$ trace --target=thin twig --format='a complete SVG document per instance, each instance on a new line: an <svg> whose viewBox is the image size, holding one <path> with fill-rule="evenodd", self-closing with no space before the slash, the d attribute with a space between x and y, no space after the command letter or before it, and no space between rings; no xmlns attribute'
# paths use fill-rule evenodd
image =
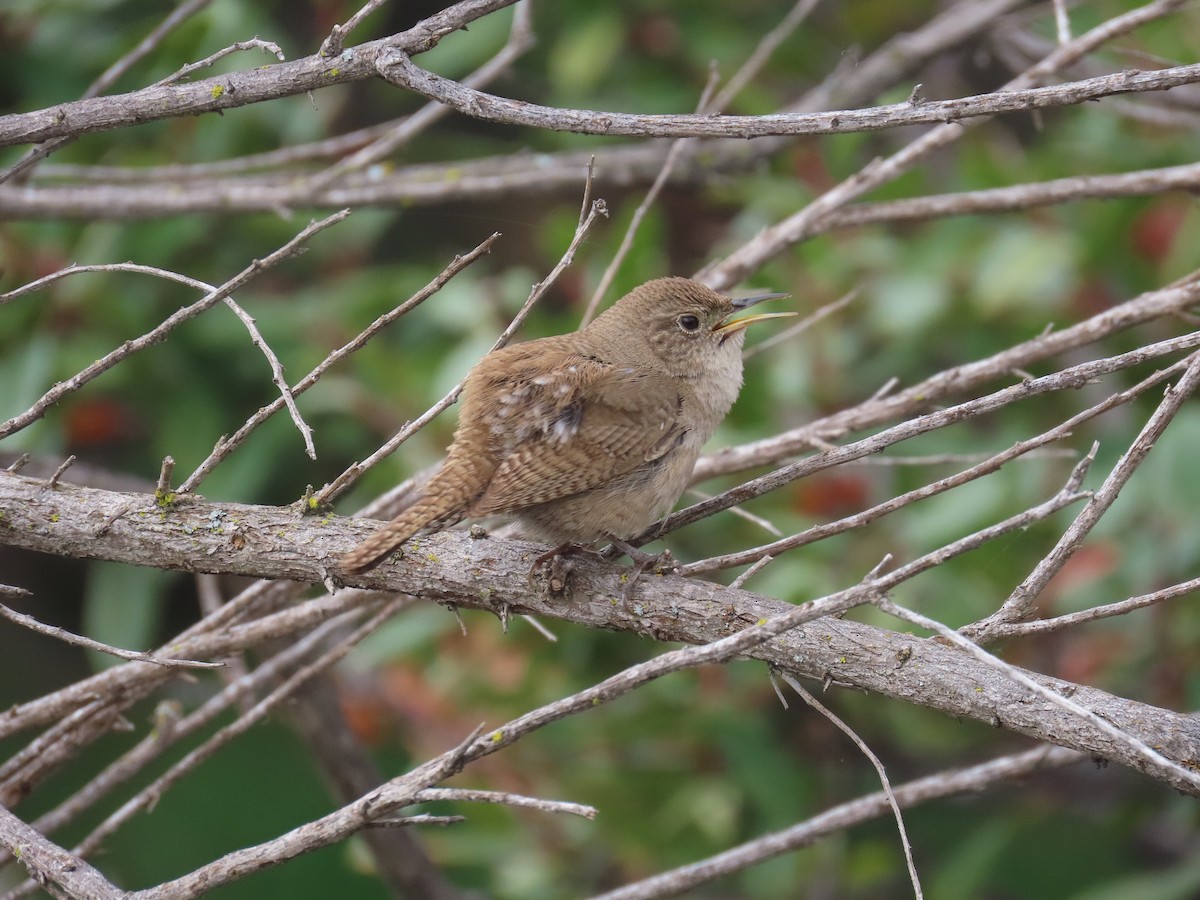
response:
<svg viewBox="0 0 1200 900"><path fill-rule="evenodd" d="M29 452L24 452L13 461L5 470L8 474L17 474L24 466L28 464L32 457Z"/></svg>
<svg viewBox="0 0 1200 900"><path fill-rule="evenodd" d="M822 837L844 831L856 825L889 814L889 798L881 791L837 806L784 830L765 835L700 861L680 867L596 896L593 900L647 900L680 894L714 879L729 875L781 854L812 845ZM1042 770L1062 767L1082 760L1084 756L1078 752L1058 747L1042 746L1021 753L1005 756L968 768L942 772L900 785L892 792L901 807L911 807L933 799L977 792L1007 780L1021 778Z"/></svg>
<svg viewBox="0 0 1200 900"><path fill-rule="evenodd" d="M903 507L975 480L998 470L1005 464L1047 444L1067 437L1081 424L1131 400L1170 377L1184 366L1182 362L1157 372L1130 388L1119 392L1066 420L1059 425L1036 436L1018 442L1007 449L991 456L956 474L897 496L863 511L833 522L820 524L772 543L750 549L708 558L683 566L680 574L692 575L719 570L749 563L764 555L776 555L868 524Z"/></svg>
<svg viewBox="0 0 1200 900"><path fill-rule="evenodd" d="M547 641L553 643L558 642L558 636L535 616L525 614L520 617ZM507 625L505 622L504 629L507 632Z"/></svg>
<svg viewBox="0 0 1200 900"><path fill-rule="evenodd" d="M206 669L223 667L225 663L172 658L166 658L149 652L124 650L81 635L77 635L63 628L43 623L32 616L18 612L0 603L0 615L32 631L61 641L65 643L128 660L148 662L167 668L193 668Z"/></svg>
<svg viewBox="0 0 1200 900"><path fill-rule="evenodd" d="M377 318L353 339L331 353L290 389L293 396L300 394L312 387L330 367L358 350L383 329L439 291L450 279L491 250L493 244L500 236L498 232L491 235L468 253L457 256L436 276L419 291L387 313ZM213 450L188 477L179 488L180 493L190 492L225 458L245 440L254 429L284 406L282 398L278 398L257 411L232 435L219 440ZM315 499L314 505L322 501Z"/></svg>
<svg viewBox="0 0 1200 900"><path fill-rule="evenodd" d="M221 59L236 53L254 49L260 49L265 53L272 55L280 62L286 61L286 57L279 45L271 41L263 40L256 37L246 41L236 42L198 61L184 65L173 74L154 83L154 87L169 85L180 81L198 70L210 67Z"/></svg>
<svg viewBox="0 0 1200 900"><path fill-rule="evenodd" d="M766 555L761 557L744 572L738 575L730 585L731 588L740 589L756 574L773 561L773 556Z"/></svg>
<svg viewBox="0 0 1200 900"><path fill-rule="evenodd" d="M315 194L322 192L351 173L359 171L388 156L451 112L448 106L431 101L415 113L406 117L385 133L377 137L368 144L324 171L308 179L305 188ZM514 16L508 39L500 51L485 64L463 79L462 84L481 88L509 69L514 61L533 45L530 3L517 3L514 8ZM338 50L332 54L322 45L321 55L334 55L340 52L340 28L336 25L326 44L338 36ZM345 27L352 28L360 17L371 11L365 6ZM378 5L383 0L371 0Z"/></svg>
<svg viewBox="0 0 1200 900"><path fill-rule="evenodd" d="M782 44L807 18L820 0L798 0L778 25L762 37L752 52L725 85L709 107L703 107L705 111L723 112L733 100L760 72L772 55Z"/></svg>
<svg viewBox="0 0 1200 900"><path fill-rule="evenodd" d="M1032 605L1054 575L1058 573L1080 546L1097 523L1115 501L1119 493L1145 459L1150 450L1183 405L1200 384L1200 352L1187 359L1187 368L1178 382L1166 389L1164 398L1128 449L1121 457L1103 483L1049 552L995 613L980 622L964 628L963 633L985 642L990 640L989 631L994 624L1018 621L1028 615Z"/></svg>
<svg viewBox="0 0 1200 900"><path fill-rule="evenodd" d="M862 440L831 449L743 483L712 498L674 513L630 542L645 542L719 511L744 502L818 471L854 459L865 457L909 438L1001 408L1019 400L1053 391L1080 387L1100 376L1145 362L1158 356L1200 347L1200 332L1194 332L1181 337L1144 346L1128 353L1076 365L1047 376L1019 383L975 399L910 419Z"/></svg>
<svg viewBox="0 0 1200 900"><path fill-rule="evenodd" d="M585 309L580 324L581 328L587 325L594 317L603 298L609 289L632 245L637 232L668 180L680 155L688 145L689 139L681 139L673 142L654 181L634 212L617 249L605 270ZM708 80L701 93L697 108L704 110L716 87L717 73L714 67L710 72Z"/></svg>
<svg viewBox="0 0 1200 900"><path fill-rule="evenodd" d="M1066 5L1065 0L1053 0L1057 38L1059 45L1065 45L1069 43L1071 39L1071 28L1069 14Z"/></svg>
<svg viewBox="0 0 1200 900"><path fill-rule="evenodd" d="M366 18L381 7L386 0L369 0L344 23L334 25L330 33L323 42L319 50L319 55L326 57L341 55L345 37L353 30Z"/></svg>
<svg viewBox="0 0 1200 900"><path fill-rule="evenodd" d="M303 684L341 659L362 640L372 634L406 602L403 598L396 598L385 604L369 619L315 660L300 668L281 683L248 712L241 715L175 763L152 783L131 798L93 830L75 849L82 856L90 855L113 833L138 812L150 808L169 788L235 738L243 734L296 692Z"/></svg>
<svg viewBox="0 0 1200 900"><path fill-rule="evenodd" d="M155 490L155 497L164 498L170 493L171 478L175 465L175 459L169 455L163 458L158 479Z"/></svg>
<svg viewBox="0 0 1200 900"><path fill-rule="evenodd" d="M782 538L783 534L779 528L765 518L750 512L739 506L735 506L728 509L731 514L755 525L778 538ZM694 488L690 488L685 492L687 496L703 500L711 499L714 495L708 492Z"/></svg>
<svg viewBox="0 0 1200 900"><path fill-rule="evenodd" d="M994 656L955 630L935 620L899 606L882 595L871 601L882 610L902 620L935 632L986 665L995 669L1041 698L1087 722L1103 734L1144 759L1152 769L1174 779L1200 788L1200 773L1195 772L1166 757L1135 736L1111 724L1108 720L1058 692L1039 683L1015 667Z"/></svg>
<svg viewBox="0 0 1200 900"><path fill-rule="evenodd" d="M882 791L888 802L896 822L910 878L917 900L923 899L923 891L913 858L911 845L899 806L882 762L861 737L843 720L822 704L795 678L785 672L780 672L779 677L786 683L810 706L846 734L875 768L881 783Z"/></svg>
<svg viewBox="0 0 1200 900"><path fill-rule="evenodd" d="M1050 618L1027 622L997 623L987 631L988 642L1036 634L1049 633L1091 621L1123 615L1133 611L1188 595L1200 589L1200 578L1194 578L1166 588L1113 603Z"/></svg>
<svg viewBox="0 0 1200 900"><path fill-rule="evenodd" d="M429 788L414 795L414 802L432 802L449 801L490 803L515 807L536 809L545 812L570 814L588 819L595 819L599 811L593 806L567 802L546 800L508 792L472 789L450 788Z"/></svg>
<svg viewBox="0 0 1200 900"><path fill-rule="evenodd" d="M186 0L175 9L138 44L108 67L82 94L82 100L97 97L106 91L123 75L157 48L176 27L208 5L212 0ZM35 147L15 164L0 172L0 185L19 175L26 180L37 164L55 151L75 141L78 136L68 135L47 141Z"/></svg>
<svg viewBox="0 0 1200 900"><path fill-rule="evenodd" d="M349 210L343 210L335 214L311 223L287 243L263 259L254 261L244 270L196 302L177 311L149 332L124 344L71 377L57 384L44 394L31 408L0 425L0 438L6 437L42 417L49 408L68 394L78 389L135 353L163 340L174 328L224 300L258 274L297 252L302 244L317 233L345 219L349 214ZM57 273L0 297L0 302L15 297L62 275ZM175 273L166 273L166 277L178 280L184 278ZM72 267L71 271L94 270L94 267ZM130 264L121 264L118 268L125 270ZM155 270L154 274L163 274L166 270ZM142 272L151 267L137 267Z"/></svg>
<svg viewBox="0 0 1200 900"><path fill-rule="evenodd" d="M856 286L836 300L822 306L792 325L776 333L743 351L743 361L748 360L763 352L788 341L812 327L824 319L840 311L860 297L863 290L862 286Z"/></svg>
<svg viewBox="0 0 1200 900"><path fill-rule="evenodd" d="M67 457L57 468L47 481L46 486L52 489L56 487L61 477L76 460L78 458L73 454Z"/></svg>

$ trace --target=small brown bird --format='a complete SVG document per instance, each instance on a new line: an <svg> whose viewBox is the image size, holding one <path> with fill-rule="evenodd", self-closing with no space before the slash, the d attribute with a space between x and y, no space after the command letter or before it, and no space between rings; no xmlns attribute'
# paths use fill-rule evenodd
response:
<svg viewBox="0 0 1200 900"><path fill-rule="evenodd" d="M657 278L638 287L581 330L502 348L486 355L466 377L459 423L446 460L416 503L344 556L339 565L347 573L369 570L416 533L448 527L464 519L504 513L514 514L526 535L556 544L632 538L673 508L685 489L700 451L729 411L741 388L744 329L751 323L795 313L759 314L732 320L731 315L761 301L789 296L777 293L733 300L687 278Z"/></svg>

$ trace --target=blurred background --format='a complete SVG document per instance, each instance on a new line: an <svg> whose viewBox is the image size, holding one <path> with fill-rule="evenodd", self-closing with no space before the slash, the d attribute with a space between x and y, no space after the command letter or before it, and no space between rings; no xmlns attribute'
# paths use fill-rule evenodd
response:
<svg viewBox="0 0 1200 900"><path fill-rule="evenodd" d="M466 808L466 824L419 831L419 840L456 885L499 898L576 897L702 858L879 787L874 771L841 734L798 702L783 710L759 664L741 663L671 676L589 716L567 719L472 767L457 783L599 805L596 822L483 805ZM861 288L846 308L748 363L744 393L713 446L757 439L866 399L894 376L904 385L1071 323L1186 274L1200 264L1200 219L1193 196L1170 194L919 223L835 230L776 257L741 287L789 292L802 315ZM238 294L294 380L495 230L503 234L491 253L328 375L298 401L317 437L314 463L286 417L265 424L199 488L209 499L287 505L364 457L461 379L568 245L578 218L585 172L572 182L442 201L365 206ZM1200 835L1196 802L1122 769L1080 767L909 811L905 821L931 898L1183 898L1200 894ZM388 776L454 745L480 721L494 725L661 652L650 640L551 621L556 644L519 622L504 636L493 616L465 613L468 636L443 608L417 604L368 641L337 674L343 711ZM151 486L166 454L185 475L275 393L266 364L232 313L218 307L56 405L43 420L0 443L1 452L95 467L95 483ZM559 1L534 5L535 43L489 91L552 106L643 112L693 111L713 63L727 79L791 7L777 0ZM283 718L242 738L107 843L101 866L124 888L147 886L323 814L332 807L314 764ZM920 131L902 130L783 141L775 152L685 170L650 211L605 303L653 276L693 273ZM1154 117L1125 110L1163 100L1139 97L993 120L869 199L879 200L1193 163L1199 109ZM0 218L0 292L71 264L135 261L218 284L290 239L319 209L276 212L14 216ZM1041 599L1045 615L1118 600L1194 576L1200 545L1199 411L1182 412L1101 526ZM208 163L315 141L415 112L422 100L374 80L226 111L86 136L36 169L35 185L71 178L73 165L136 167ZM77 275L0 308L0 420L28 408L44 391L198 296L188 288L132 274ZM748 589L798 603L856 582L888 552L902 562L1044 499L1062 483L1074 458L1029 459L864 529L796 551L755 576ZM612 210L521 332L523 339L574 329L651 178L608 161L628 141L498 126L451 114L378 167L381 176L406 166L585 151L597 155L595 192ZM70 100L162 21L163 3L9 0L0 11L0 112L30 111ZM1173 710L1192 710L1200 700L1200 613L1187 597L1170 605L1003 647L1006 660ZM191 576L0 550L0 580L34 591L18 609L122 647L152 648L198 617ZM727 111L768 114L942 10L941 2L821 4ZM894 822L883 819L758 866L698 893L715 897L894 897L909 890ZM290 59L310 55L358 3L213 1L111 88L128 92L252 35L277 42ZM1026 747L1024 739L897 702L835 689L824 698L881 756L894 783ZM1029 571L1076 510L947 564L898 591L895 599L956 627L988 614ZM1029 4L858 105L903 101L917 82L931 100L981 93L1007 81L1020 54L1053 46L1051 5ZM785 533L842 516L957 470L947 465L859 465L826 472L748 505ZM1077 393L1044 397L901 445L892 456L992 453L1039 432L1149 373L1128 371ZM214 897L385 896L357 839L223 888ZM0 621L0 707L41 695L110 663ZM1194 62L1200 19L1194 5L1119 40L1088 63L1104 71ZM337 506L345 514L439 458L455 426L452 409L370 473ZM505 9L450 37L418 63L448 77L463 77L503 46L513 12ZM17 810L27 819L70 793L147 729L154 704L134 708L132 734L112 734ZM1128 445L1159 398L1151 396L1091 422L1064 445L1079 453L1101 441L1092 487ZM670 550L685 562L771 539L759 526L724 513L670 536ZM351 44L403 30L444 4L387 3L350 37ZM1039 374L1178 333L1176 323L1149 323L1038 370ZM1092 2L1071 7L1075 34L1136 3ZM186 709L210 694L217 682L205 675L172 691ZM233 55L195 77L271 63L255 51ZM69 846L107 807L55 838ZM895 628L873 610L852 615Z"/></svg>

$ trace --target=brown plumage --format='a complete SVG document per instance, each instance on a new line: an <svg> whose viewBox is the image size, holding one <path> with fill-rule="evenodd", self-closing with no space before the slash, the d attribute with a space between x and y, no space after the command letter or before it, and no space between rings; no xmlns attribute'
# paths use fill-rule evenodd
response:
<svg viewBox="0 0 1200 900"><path fill-rule="evenodd" d="M339 565L347 572L365 572L418 532L446 528L464 519L500 513L515 514L527 535L557 544L634 536L670 510L684 490L701 449L731 408L741 386L744 327L752 322L791 313L756 315L730 321L731 314L762 300L787 296L778 293L734 301L686 278L662 278L639 286L580 331L502 348L485 356L466 377L458 426L445 463L413 505L344 556Z"/></svg>

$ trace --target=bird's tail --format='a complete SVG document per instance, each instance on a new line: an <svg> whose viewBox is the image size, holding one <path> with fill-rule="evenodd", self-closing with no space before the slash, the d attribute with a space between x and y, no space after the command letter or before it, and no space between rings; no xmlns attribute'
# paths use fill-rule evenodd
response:
<svg viewBox="0 0 1200 900"><path fill-rule="evenodd" d="M469 504L478 492L473 479L462 475L457 467L447 464L428 483L422 496L410 507L340 558L339 569L349 573L362 573L380 564L390 553L419 532L446 528L461 521Z"/></svg>

